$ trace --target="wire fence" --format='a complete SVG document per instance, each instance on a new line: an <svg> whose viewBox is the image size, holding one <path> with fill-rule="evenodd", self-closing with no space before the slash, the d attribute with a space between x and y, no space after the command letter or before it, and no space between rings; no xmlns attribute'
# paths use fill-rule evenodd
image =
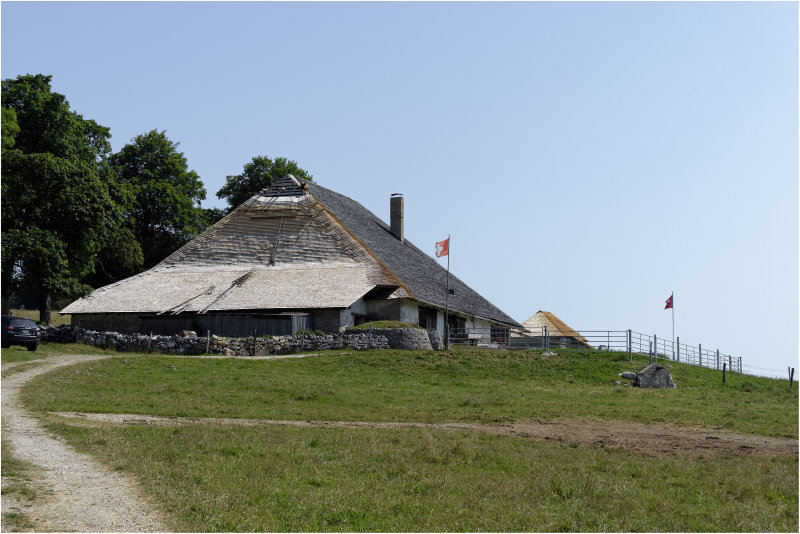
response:
<svg viewBox="0 0 800 534"><path fill-rule="evenodd" d="M745 364L743 367L743 374L751 375L755 375L779 379L785 379L792 375L792 369L790 366L785 370L779 370L752 366Z"/></svg>
<svg viewBox="0 0 800 534"><path fill-rule="evenodd" d="M703 367L740 373L745 372L741 357L722 353L717 349L704 348L702 344L692 345L681 343L679 337L675 341L630 330L579 330L561 331L544 327L529 329L495 327L483 329L472 328L450 329L448 335L448 345L535 350L548 350L555 349L584 351L603 350L627 353L632 360L633 354L649 356L651 361L668 360Z"/></svg>

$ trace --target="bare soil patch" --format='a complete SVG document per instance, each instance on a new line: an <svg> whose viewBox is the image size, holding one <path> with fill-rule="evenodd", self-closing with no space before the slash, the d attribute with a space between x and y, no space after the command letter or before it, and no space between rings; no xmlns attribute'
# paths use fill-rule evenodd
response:
<svg viewBox="0 0 800 534"><path fill-rule="evenodd" d="M323 427L395 429L431 429L457 431L476 431L532 439L622 448L654 456L671 455L708 457L719 456L757 456L761 457L798 456L798 441L793 439L769 437L735 433L722 430L697 429L668 425L647 425L639 423L616 421L584 421L580 420L542 421L522 421L506 424L387 422L341 421L314 421L214 418L166 417L130 414L92 414L68 412L60 412L55 415L81 421L85 424L111 424L172 426L206 424L252 426L264 426L275 425L309 427Z"/></svg>

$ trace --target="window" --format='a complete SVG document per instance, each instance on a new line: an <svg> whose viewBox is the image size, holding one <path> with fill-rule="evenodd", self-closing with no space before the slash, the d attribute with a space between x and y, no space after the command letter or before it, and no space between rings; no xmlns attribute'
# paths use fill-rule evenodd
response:
<svg viewBox="0 0 800 534"><path fill-rule="evenodd" d="M419 310L418 325L424 328L431 330L437 328L437 312L435 309L422 306L419 306Z"/></svg>

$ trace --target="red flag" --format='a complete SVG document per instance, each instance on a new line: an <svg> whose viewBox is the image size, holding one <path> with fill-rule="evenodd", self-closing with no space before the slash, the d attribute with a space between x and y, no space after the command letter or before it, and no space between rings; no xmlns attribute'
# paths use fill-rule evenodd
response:
<svg viewBox="0 0 800 534"><path fill-rule="evenodd" d="M449 255L449 237L442 241L435 244L436 257L440 257Z"/></svg>
<svg viewBox="0 0 800 534"><path fill-rule="evenodd" d="M664 309L668 309L673 308L673 296L671 295L666 301L666 305Z"/></svg>

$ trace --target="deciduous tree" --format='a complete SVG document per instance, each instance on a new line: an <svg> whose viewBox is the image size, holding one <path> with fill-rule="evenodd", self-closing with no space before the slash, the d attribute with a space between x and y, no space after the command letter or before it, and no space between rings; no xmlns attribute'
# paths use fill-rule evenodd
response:
<svg viewBox="0 0 800 534"><path fill-rule="evenodd" d="M135 138L110 158L110 162L117 174L121 183L130 188L134 200L127 216L133 234L141 245L144 257L144 268L150 268L198 234L208 225L208 216L200 205L201 200L206 199L206 191L197 173L189 169L186 158L177 149L179 144L169 140L164 131L152 130Z"/></svg>
<svg viewBox="0 0 800 534"><path fill-rule="evenodd" d="M110 149L108 129L71 111L65 96L51 91L51 77L39 74L2 80L2 106L15 112L19 129L15 134L4 125L8 112L4 112L2 156L2 256L3 298L12 285L31 288L39 292L40 320L49 324L52 295L76 296L90 290L81 280L93 271L97 253L121 226L123 206L128 200L127 192L118 185L112 170L105 162Z"/></svg>

